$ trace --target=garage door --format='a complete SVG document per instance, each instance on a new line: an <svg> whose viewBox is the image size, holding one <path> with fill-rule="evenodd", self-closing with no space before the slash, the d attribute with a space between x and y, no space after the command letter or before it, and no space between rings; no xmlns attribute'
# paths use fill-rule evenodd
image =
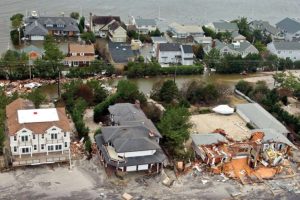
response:
<svg viewBox="0 0 300 200"><path fill-rule="evenodd" d="M132 171L136 171L136 166L127 166L126 169L126 171L129 171L127 172Z"/></svg>
<svg viewBox="0 0 300 200"><path fill-rule="evenodd" d="M44 40L44 36L31 36L31 40L34 41L40 41Z"/></svg>

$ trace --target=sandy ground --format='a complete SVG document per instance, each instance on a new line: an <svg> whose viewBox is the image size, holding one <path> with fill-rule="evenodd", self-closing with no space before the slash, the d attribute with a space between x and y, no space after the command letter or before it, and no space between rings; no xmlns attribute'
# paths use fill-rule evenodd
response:
<svg viewBox="0 0 300 200"><path fill-rule="evenodd" d="M237 114L229 115L223 116L225 115L221 115L214 113L209 113L211 114L206 114L192 115L190 119L191 123L193 124L192 131L193 133L197 133L201 134L206 133L210 133L215 130L218 129L222 129L231 137L238 141L240 141L246 139L251 136L250 135L249 130L246 126L246 124Z"/></svg>
<svg viewBox="0 0 300 200"><path fill-rule="evenodd" d="M250 77L246 78L246 76L243 80L253 83L256 83L258 81L265 81L270 88L274 88L274 80L273 75L277 73L276 71L272 72L264 72L260 73L264 75L262 75L253 77ZM299 78L300 78L300 70L288 70L284 72L287 73L291 73L295 76ZM282 72L277 72L280 73Z"/></svg>
<svg viewBox="0 0 300 200"><path fill-rule="evenodd" d="M228 180L224 182L224 178L220 176L210 176L205 173L198 174L190 173L175 179L173 186L167 187L162 184L163 175L159 175L149 178L145 178L142 173L131 173L123 180L113 177L108 178L103 168L95 158L90 161L83 160L79 161L75 161L73 169L69 170L67 166L40 166L21 168L8 172L0 174L0 199L4 200L9 199L63 199L67 200L82 199L121 199L121 195L126 192L132 195L135 200L182 199L188 199L192 200L201 199L232 199L232 194L239 193L239 199L281 199L282 195L297 199L297 195L284 191L280 192L279 196L274 196L266 184L259 184L244 186L233 180ZM170 175L171 171L165 171ZM298 175L296 181L300 181ZM293 198L284 198L288 200Z"/></svg>
<svg viewBox="0 0 300 200"><path fill-rule="evenodd" d="M92 141L93 143L94 141L94 134L96 130L100 128L100 125L94 122L93 117L93 109L87 109L84 114L83 119L86 125L89 129L89 135Z"/></svg>

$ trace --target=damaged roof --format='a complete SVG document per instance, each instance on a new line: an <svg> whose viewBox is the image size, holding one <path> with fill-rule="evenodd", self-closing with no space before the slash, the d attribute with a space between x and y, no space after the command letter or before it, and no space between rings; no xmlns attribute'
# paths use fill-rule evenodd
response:
<svg viewBox="0 0 300 200"><path fill-rule="evenodd" d="M297 149L297 147L286 137L282 134L273 129L255 129L251 131L252 134L256 132L263 132L264 134L264 136L262 140L263 144L265 142L280 142L288 145L294 148L295 149Z"/></svg>

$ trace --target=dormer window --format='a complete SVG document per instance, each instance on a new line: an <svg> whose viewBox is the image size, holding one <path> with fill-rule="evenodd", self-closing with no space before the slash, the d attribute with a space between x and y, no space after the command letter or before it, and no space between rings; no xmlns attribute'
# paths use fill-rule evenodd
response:
<svg viewBox="0 0 300 200"><path fill-rule="evenodd" d="M52 131L55 131L56 129L57 128L52 128Z"/></svg>
<svg viewBox="0 0 300 200"><path fill-rule="evenodd" d="M53 27L53 24L46 24L47 29L49 27Z"/></svg>
<svg viewBox="0 0 300 200"><path fill-rule="evenodd" d="M80 56L84 56L84 53L82 52L81 51Z"/></svg>
<svg viewBox="0 0 300 200"><path fill-rule="evenodd" d="M64 28L64 25L62 24L57 24L57 27L60 28Z"/></svg>

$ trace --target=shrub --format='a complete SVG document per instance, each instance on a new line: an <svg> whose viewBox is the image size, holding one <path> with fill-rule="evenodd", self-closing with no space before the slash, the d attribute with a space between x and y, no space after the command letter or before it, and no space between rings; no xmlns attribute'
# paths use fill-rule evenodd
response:
<svg viewBox="0 0 300 200"><path fill-rule="evenodd" d="M248 95L253 89L253 88L249 82L242 80L241 80L236 84L235 88L246 95Z"/></svg>

